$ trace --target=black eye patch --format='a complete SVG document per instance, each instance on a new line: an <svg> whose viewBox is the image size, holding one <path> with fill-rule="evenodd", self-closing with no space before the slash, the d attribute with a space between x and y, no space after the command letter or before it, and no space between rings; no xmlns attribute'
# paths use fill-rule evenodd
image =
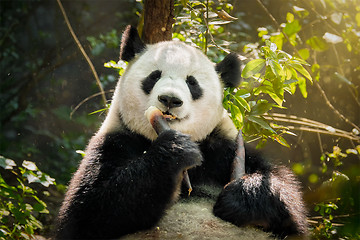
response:
<svg viewBox="0 0 360 240"><path fill-rule="evenodd" d="M142 89L146 94L150 94L151 91L156 83L161 77L162 72L159 70L155 70L146 77L142 82Z"/></svg>
<svg viewBox="0 0 360 240"><path fill-rule="evenodd" d="M198 83L198 81L194 78L196 77L191 76L187 76L186 82L190 91L193 100L197 100L198 99L203 95L203 91Z"/></svg>

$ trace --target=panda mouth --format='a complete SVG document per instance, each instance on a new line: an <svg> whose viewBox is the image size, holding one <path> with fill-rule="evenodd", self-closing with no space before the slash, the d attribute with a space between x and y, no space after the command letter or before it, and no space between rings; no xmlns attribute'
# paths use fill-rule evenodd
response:
<svg viewBox="0 0 360 240"><path fill-rule="evenodd" d="M170 122L173 121L177 121L175 120L179 121L180 119L176 116L172 114L168 111L164 112L162 112L165 119L166 120Z"/></svg>

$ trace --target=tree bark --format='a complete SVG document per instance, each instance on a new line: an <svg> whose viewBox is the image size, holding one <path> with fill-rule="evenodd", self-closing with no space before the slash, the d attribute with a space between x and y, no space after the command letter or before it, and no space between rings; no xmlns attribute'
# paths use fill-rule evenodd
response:
<svg viewBox="0 0 360 240"><path fill-rule="evenodd" d="M145 0L144 23L143 39L145 43L149 44L153 44L162 41L168 41L172 39L172 24L175 22L174 17L174 0Z"/></svg>

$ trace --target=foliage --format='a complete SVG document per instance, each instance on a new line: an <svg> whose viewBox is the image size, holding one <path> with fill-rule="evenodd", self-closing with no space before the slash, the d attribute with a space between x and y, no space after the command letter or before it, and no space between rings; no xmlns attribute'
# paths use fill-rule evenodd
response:
<svg viewBox="0 0 360 240"><path fill-rule="evenodd" d="M6 172L4 176L10 174L12 178L16 179L16 183L9 184L6 182L2 174L0 174L0 220L1 224L0 229L0 239L34 239L35 232L43 227L42 223L36 218L40 214L49 214L46 203L39 198L39 193L33 188L29 186L39 182L45 188L55 184L55 180L48 175L40 171L34 162L24 160L21 166L17 166L13 160L0 156L0 165ZM46 190L44 194L49 194Z"/></svg>
<svg viewBox="0 0 360 240"><path fill-rule="evenodd" d="M359 201L358 192L359 184L356 178L358 178L358 171L346 173L341 172L339 169L344 163L343 161L349 160L349 155L360 157L360 144L354 148L348 149L344 152L337 146L333 146L333 153L326 152L321 157L321 161L322 165L321 170L324 174L328 172L328 165L332 165L332 168L336 169L331 171L331 177L322 183L321 188L328 191L325 201L315 204L314 211L319 213L321 217L318 222L314 227L314 238L321 238L323 235L327 238L333 238L340 237L360 239L360 235L358 223L360 221L359 210ZM356 226L351 226L353 222Z"/></svg>
<svg viewBox="0 0 360 240"><path fill-rule="evenodd" d="M360 25L358 21L360 14L360 8L356 6L355 1L323 1L321 8L313 1L304 2L302 6L293 5L292 12L286 13L286 22L280 25L277 31L272 31L266 28L258 28L259 36L264 41L269 40L276 43L279 49L286 48L291 49L298 57L309 62L312 66L310 72L316 81L321 81L327 76L332 76L336 81L331 84L345 84L355 105L359 103L358 99L359 95L355 83L355 79L350 72L359 70L359 57L350 61L343 61L348 57L359 56L360 37L359 30ZM360 158L358 149L349 149L343 154L339 146L334 146L331 153L324 152L321 158L321 172L309 175L309 181L314 183L318 181L318 174L326 176L331 173L331 178L320 185L320 190L326 186L333 194L323 201L316 204L314 210L320 214L321 218L314 226L314 238L336 238L340 237L349 238L360 238L360 229L348 227L359 221L358 203L354 202L356 192L359 186L357 179L360 175L359 169L349 173L342 167L344 161L350 161L349 154L358 155L357 163ZM306 99L307 93L304 81L299 81L299 87L302 94ZM302 30L311 27L311 35ZM335 56L333 61L323 56ZM344 181L348 185L344 193ZM357 132L356 124L351 124L356 127L352 131ZM338 112L339 117L346 119ZM328 105L332 104L326 99ZM320 84L314 83L320 88ZM326 21L327 17L331 20Z"/></svg>
<svg viewBox="0 0 360 240"><path fill-rule="evenodd" d="M215 62L219 61L226 55L225 52L229 49L235 50L236 44L233 42L229 41L228 31L226 33L226 25L237 19L229 15L228 13L233 10L233 5L228 1L188 1L175 1L175 9L176 21L174 25L173 38L188 43L201 49Z"/></svg>
<svg viewBox="0 0 360 240"><path fill-rule="evenodd" d="M274 107L283 108L284 97L284 93L294 94L296 87L300 88L302 92L306 93L306 79L312 81L312 78L303 65L309 65L303 60L293 56L281 50L277 49L277 46L269 41L266 41L266 46L261 47L261 55L265 58L260 58L249 61L245 66L242 72L242 77L246 79L238 89L229 89L225 91L224 102L224 108L230 110L235 124L239 129L243 129L243 133L248 136L262 137L263 139L270 138L285 146L290 147L282 136L285 133L293 134L285 129L273 124L273 127L261 116L265 114ZM277 134L273 128L279 128L280 134ZM271 103L266 99L272 99ZM259 143L263 144L265 140Z"/></svg>
<svg viewBox="0 0 360 240"><path fill-rule="evenodd" d="M285 109L284 102L287 94L294 95L297 88L304 99L308 98L308 87L314 84L323 91L319 83L325 78L329 76L336 80L333 84L346 85L353 101L360 106L359 102L358 87L355 82L356 79L352 73L360 70L359 54L360 44L360 8L355 1L321 1L321 6L316 1L288 1L290 10L283 18L286 22L279 24L269 11L268 16L273 22L267 26L258 28L259 43L250 43L244 47L243 52L256 58L246 64L242 72L244 80L239 88L233 89L225 89L223 105L229 111L236 126L241 129L248 141L259 139L258 147L263 146L269 138L274 140L285 146L290 147L283 134L295 135L285 126L270 122L264 116L274 108ZM348 161L349 154L358 155L358 149L349 149L342 153L340 147L334 146L332 154L324 152L320 162L322 166L320 172L310 173L308 182L315 184L322 178L332 173L330 180L324 181L320 187L329 186L336 200L326 199L316 204L314 210L322 217L314 227L314 238L351 237L359 237L359 229L345 229L344 224L334 223L334 217L344 214L343 221L346 227L359 221L358 204L351 204L352 195L358 186L359 170L353 171L351 176L339 169L343 164L343 160ZM214 61L220 61L226 53L234 49L235 44L231 42L232 38L224 34L226 25L231 23L235 18L225 21L220 17L219 12L224 10L230 16L233 6L226 1L221 1L221 7L216 1L179 1L178 5L181 10L173 37L198 46ZM339 181L345 179L351 184L346 195L339 187ZM324 100L341 119L346 119L331 103L323 92ZM298 168L300 174L305 174L308 170L301 165L295 163L293 169ZM354 128L350 134L359 135L359 128L353 123ZM348 214L355 211L354 219ZM327 131L332 132L334 128L328 127ZM339 54L345 50L350 54ZM330 160L332 164L328 170L328 164ZM330 60L329 55L335 57Z"/></svg>
<svg viewBox="0 0 360 240"><path fill-rule="evenodd" d="M320 236L324 236L329 239L332 235L336 234L336 230L333 223L332 222L333 218L334 218L332 214L333 211L338 209L338 207L335 203L331 202L327 203L321 202L323 203L319 203L316 205L314 210L320 214L322 218L323 221L315 228L314 233L320 235Z"/></svg>

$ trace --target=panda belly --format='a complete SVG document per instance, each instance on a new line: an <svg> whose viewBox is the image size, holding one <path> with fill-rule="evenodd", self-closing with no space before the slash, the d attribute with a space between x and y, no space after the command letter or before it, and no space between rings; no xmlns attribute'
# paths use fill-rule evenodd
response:
<svg viewBox="0 0 360 240"><path fill-rule="evenodd" d="M124 240L129 240L146 239L150 240L155 239L163 239L167 240L182 239L186 240L205 239L222 239L226 240L253 239L272 239L269 233L253 227L238 227L213 215L213 207L215 203L215 193L221 191L221 188L215 189L209 186L198 186L203 195L207 190L208 197L196 197L192 196L182 198L168 209L158 224L154 227L148 230L130 234L119 239ZM196 195L196 188L193 189Z"/></svg>

